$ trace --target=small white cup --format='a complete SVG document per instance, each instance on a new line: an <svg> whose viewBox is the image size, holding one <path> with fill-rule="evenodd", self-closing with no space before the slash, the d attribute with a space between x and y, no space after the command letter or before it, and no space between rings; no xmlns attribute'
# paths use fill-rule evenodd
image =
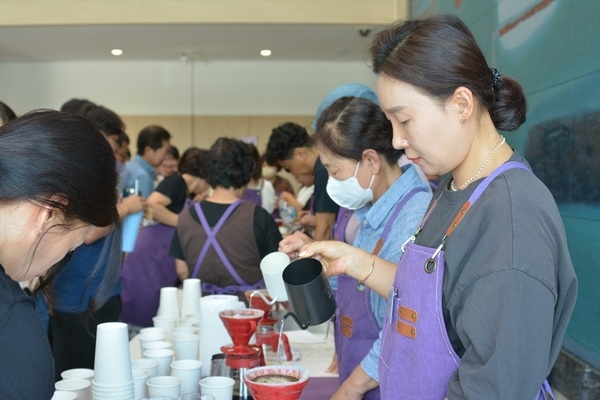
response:
<svg viewBox="0 0 600 400"><path fill-rule="evenodd" d="M270 297L281 302L288 301L287 293L285 287L282 276L283 271L290 263L290 259L288 255L282 252L272 252L263 258L260 263L260 267L266 287Z"/></svg>
<svg viewBox="0 0 600 400"><path fill-rule="evenodd" d="M151 341L149 342L145 342L141 345L143 349L143 351L147 350L156 349L172 349L173 345L171 342L165 341Z"/></svg>
<svg viewBox="0 0 600 400"><path fill-rule="evenodd" d="M199 382L202 394L209 394L214 396L215 400L228 400L232 399L233 395L233 387L235 382L233 378L218 376L202 378Z"/></svg>
<svg viewBox="0 0 600 400"><path fill-rule="evenodd" d="M198 393L198 383L201 377L202 369L202 363L198 360L191 360L176 360L171 363L171 375L178 377L182 380L181 389L181 394Z"/></svg>
<svg viewBox="0 0 600 400"><path fill-rule="evenodd" d="M60 391L55 391L51 399L52 400L77 400L77 393L59 390Z"/></svg>
<svg viewBox="0 0 600 400"><path fill-rule="evenodd" d="M179 360L190 359L197 360L199 357L199 335L193 334L187 334L179 333L173 335L173 339L175 355L174 354L175 359Z"/></svg>
<svg viewBox="0 0 600 400"><path fill-rule="evenodd" d="M77 395L76 400L89 400L91 397L91 382L86 379L67 379L55 382L55 389L58 390L71 392Z"/></svg>
<svg viewBox="0 0 600 400"><path fill-rule="evenodd" d="M154 331L149 331L139 334L138 338L140 345L142 355L145 350L145 346L147 343L159 341L166 341L167 335L166 331L162 328L158 328L158 330Z"/></svg>
<svg viewBox="0 0 600 400"><path fill-rule="evenodd" d="M200 311L199 300L201 296L201 283L200 279L192 278L188 278L183 281L183 291L182 298L181 313L182 317L186 315L199 315Z"/></svg>
<svg viewBox="0 0 600 400"><path fill-rule="evenodd" d="M167 396L176 399L180 396L181 383L181 379L177 377L173 376L157 376L159 377L150 378L146 383L148 390L148 396Z"/></svg>
<svg viewBox="0 0 600 400"><path fill-rule="evenodd" d="M84 379L92 382L94 375L94 370L87 368L76 368L72 369L66 370L61 373L62 380L69 379Z"/></svg>
<svg viewBox="0 0 600 400"><path fill-rule="evenodd" d="M154 327L158 327L163 329L167 332L167 336L168 336L177 323L177 318L170 315L157 315L152 318Z"/></svg>
<svg viewBox="0 0 600 400"><path fill-rule="evenodd" d="M148 395L146 382L150 379L151 372L148 369L134 368L132 370L134 389L134 399L139 399L147 396Z"/></svg>
<svg viewBox="0 0 600 400"><path fill-rule="evenodd" d="M168 316L174 318L175 320L179 319L180 313L178 289L175 287L164 287L160 289L159 304L156 316Z"/></svg>
<svg viewBox="0 0 600 400"><path fill-rule="evenodd" d="M158 360L149 358L143 358L141 359L137 359L131 360L132 369L138 369L149 370L150 374L149 378L158 376L158 367L159 363Z"/></svg>
<svg viewBox="0 0 600 400"><path fill-rule="evenodd" d="M155 359L158 363L158 376L165 376L170 375L170 363L173 361L174 351L169 349L155 349L144 351L143 356L144 358Z"/></svg>

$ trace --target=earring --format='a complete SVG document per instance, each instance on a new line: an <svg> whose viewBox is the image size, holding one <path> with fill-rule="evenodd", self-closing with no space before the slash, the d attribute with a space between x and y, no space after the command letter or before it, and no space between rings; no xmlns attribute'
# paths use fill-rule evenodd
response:
<svg viewBox="0 0 600 400"><path fill-rule="evenodd" d="M463 115L461 119L462 122L465 122L466 121L466 117Z"/></svg>

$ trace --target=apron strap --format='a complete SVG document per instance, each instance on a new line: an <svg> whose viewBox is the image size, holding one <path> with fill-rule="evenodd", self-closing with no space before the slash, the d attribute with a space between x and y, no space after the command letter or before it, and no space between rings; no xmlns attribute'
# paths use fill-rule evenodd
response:
<svg viewBox="0 0 600 400"><path fill-rule="evenodd" d="M199 203L194 205L196 211L203 228L207 235L207 239L203 246L191 276L196 277L210 247L213 246L219 256L220 259L234 279L241 285L247 285L235 270L230 262L224 253L222 248L216 238L216 235L219 231L227 219L242 201L238 200L230 205L219 219L216 225L211 229Z"/></svg>
<svg viewBox="0 0 600 400"><path fill-rule="evenodd" d="M472 205L479 199L482 194L496 177L507 170L518 168L531 172L531 171L527 166L520 162L513 161L509 161L496 168L491 174L487 176L481 184L476 188L467 201L463 205L446 231L445 238L447 238L456 228L460 223Z"/></svg>
<svg viewBox="0 0 600 400"><path fill-rule="evenodd" d="M380 237L377 242L372 254L377 256L383 246L386 239L389 234L398 215L401 210L412 197L417 193L422 191L424 192L427 190L422 187L417 187L410 190L396 206L392 214L388 220Z"/></svg>

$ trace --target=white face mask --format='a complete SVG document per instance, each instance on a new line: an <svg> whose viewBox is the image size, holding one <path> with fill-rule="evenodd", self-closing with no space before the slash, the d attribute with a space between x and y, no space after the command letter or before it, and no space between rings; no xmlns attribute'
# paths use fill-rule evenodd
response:
<svg viewBox="0 0 600 400"><path fill-rule="evenodd" d="M371 188L375 175L373 175L370 183L367 189L361 187L356 176L360 165L360 161L357 165L354 176L348 178L344 180L338 180L330 176L329 176L326 190L330 197L340 206L351 210L355 210L364 206L373 199L373 192Z"/></svg>

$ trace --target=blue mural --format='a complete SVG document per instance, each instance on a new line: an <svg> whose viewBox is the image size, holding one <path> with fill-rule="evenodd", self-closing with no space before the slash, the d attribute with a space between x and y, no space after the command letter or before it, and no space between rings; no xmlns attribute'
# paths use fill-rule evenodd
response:
<svg viewBox="0 0 600 400"><path fill-rule="evenodd" d="M565 224L571 254L580 283L578 302L567 333L565 347L592 365L600 368L600 292L597 288L600 283L600 263L595 251L600 241L600 102L600 46L596 45L600 32L596 19L600 14L600 2L589 0L419 0L411 2L411 17L439 13L450 13L458 15L469 25L482 48L490 66L499 68L504 74L514 77L522 84L528 99L527 122L517 131L506 135L509 143L527 157L534 171L550 189L558 204Z"/></svg>

